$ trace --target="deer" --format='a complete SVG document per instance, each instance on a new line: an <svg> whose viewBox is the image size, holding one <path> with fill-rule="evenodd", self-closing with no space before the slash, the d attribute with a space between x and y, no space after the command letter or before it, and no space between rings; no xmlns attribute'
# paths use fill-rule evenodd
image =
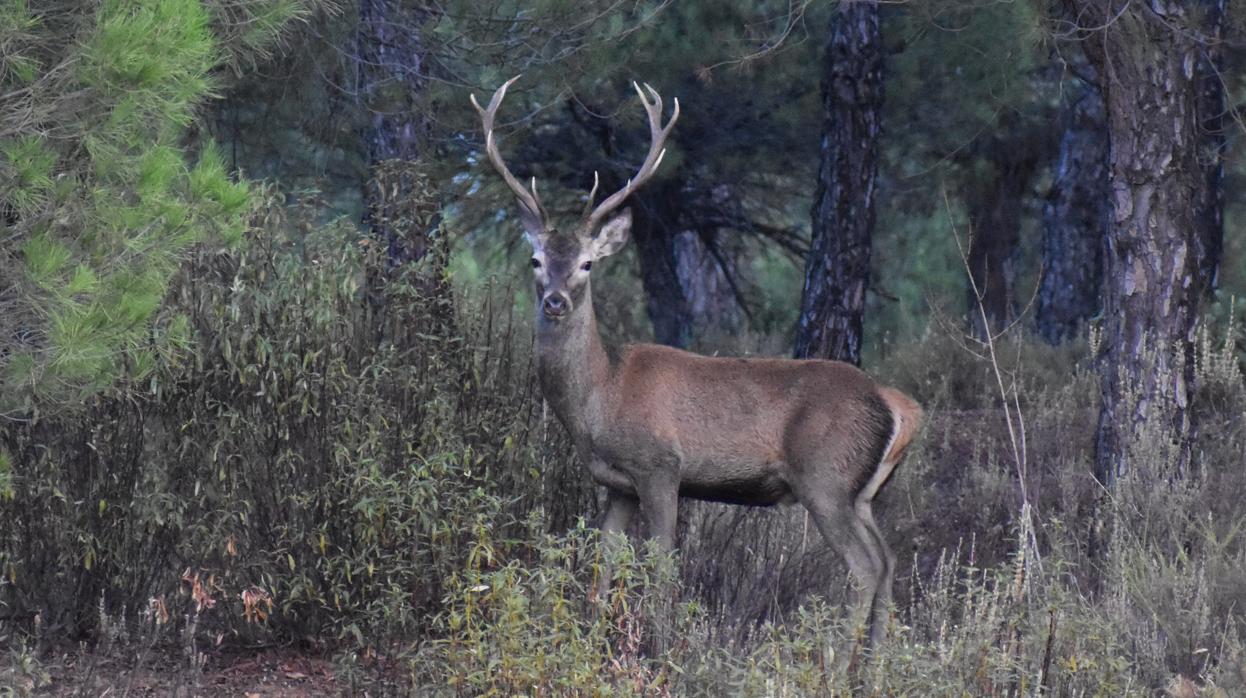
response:
<svg viewBox="0 0 1246 698"><path fill-rule="evenodd" d="M883 639L896 559L873 516L871 504L903 458L922 421L922 407L901 391L881 385L853 365L833 360L711 357L655 344L633 344L614 350L603 344L593 307L591 273L595 265L622 249L629 239L633 214L623 203L656 173L666 152L665 143L680 114L678 98L665 125L662 98L652 87L633 84L649 119L650 145L641 166L624 187L593 206L600 180L597 174L581 215L564 227L549 215L538 194L535 176L527 188L510 172L499 151L494 127L496 114L516 76L498 87L486 108L470 97L482 121L486 156L517 199L520 226L531 249L536 301L534 330L538 382L543 398L569 434L577 456L607 493L601 536L624 535L635 515L642 513L650 535L666 551L674 550L679 497L753 506L802 504L827 543L843 557L857 584L855 617L870 646Z"/></svg>

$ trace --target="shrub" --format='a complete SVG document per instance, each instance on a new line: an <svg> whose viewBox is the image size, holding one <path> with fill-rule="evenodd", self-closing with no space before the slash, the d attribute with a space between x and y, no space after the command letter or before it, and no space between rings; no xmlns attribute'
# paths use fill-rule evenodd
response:
<svg viewBox="0 0 1246 698"><path fill-rule="evenodd" d="M0 606L29 633L38 615L44 633L70 637L97 630L100 617L165 604L176 619L195 614L201 632L300 640L324 638L370 642L418 635L441 600L443 580L457 569L477 525L500 527L534 507L544 507L560 525L591 506L579 472L568 468L567 444L543 425L524 349L504 331L491 343L491 316L454 311L437 252L382 283L369 283L385 273L383 255L347 225L320 225L313 201L289 214L275 202L258 213L253 239L238 253L203 249L179 275L154 327L156 335L179 338L154 356L150 371L89 402L84 411L7 426L0 438L5 461L0 536ZM199 600L178 594L195 587Z"/></svg>

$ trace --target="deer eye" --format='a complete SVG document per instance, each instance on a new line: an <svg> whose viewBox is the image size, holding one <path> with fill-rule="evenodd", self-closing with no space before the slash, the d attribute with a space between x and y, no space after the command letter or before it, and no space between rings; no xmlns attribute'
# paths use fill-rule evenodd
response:
<svg viewBox="0 0 1246 698"><path fill-rule="evenodd" d="M542 267L540 260L533 256L530 261L532 268L535 269Z"/></svg>
<svg viewBox="0 0 1246 698"><path fill-rule="evenodd" d="M592 261L585 261L581 266L582 270L587 272L591 270L592 265Z"/></svg>

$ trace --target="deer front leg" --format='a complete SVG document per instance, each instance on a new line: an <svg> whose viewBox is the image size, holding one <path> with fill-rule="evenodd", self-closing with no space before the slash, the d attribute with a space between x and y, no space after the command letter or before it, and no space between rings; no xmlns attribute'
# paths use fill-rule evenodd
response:
<svg viewBox="0 0 1246 698"><path fill-rule="evenodd" d="M678 480L667 473L659 470L639 487L641 505L647 519L649 536L655 539L661 551L669 554L675 549L679 487ZM658 576L659 584L652 586L649 592L658 621L653 633L646 640L643 646L650 656L661 656L671 645L673 638L670 633L673 624L670 615L676 597L677 587L673 579L668 580Z"/></svg>
<svg viewBox="0 0 1246 698"><path fill-rule="evenodd" d="M610 562L619 544L625 540L626 529L630 524L638 508L638 500L634 496L608 487L607 494L606 510L601 526L602 545L605 552L605 562L601 565L598 576L594 581L590 589L589 596L590 601L595 601L611 584L613 577L613 567Z"/></svg>
<svg viewBox="0 0 1246 698"><path fill-rule="evenodd" d="M678 484L664 477L651 479L642 489L641 504L647 519L649 536L657 541L662 550L669 552L675 549L678 502Z"/></svg>
<svg viewBox="0 0 1246 698"><path fill-rule="evenodd" d="M607 489L607 495L606 512L601 525L603 538L610 534L623 534L636 513L638 506L638 502L635 496L613 489Z"/></svg>

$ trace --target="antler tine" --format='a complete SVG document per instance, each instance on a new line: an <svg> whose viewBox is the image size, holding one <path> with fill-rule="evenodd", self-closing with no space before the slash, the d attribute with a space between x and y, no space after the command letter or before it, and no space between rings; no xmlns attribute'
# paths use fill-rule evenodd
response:
<svg viewBox="0 0 1246 698"><path fill-rule="evenodd" d="M679 116L679 100L675 97L672 115L664 127L662 123L662 100L658 92L648 84L643 85L649 93L648 97L638 84L633 81L633 86L639 96L648 118L651 134L651 144L645 159L637 172L622 189L607 198L587 215L587 230L593 231L604 217L619 206L629 196L654 175L665 154L664 143ZM590 194L589 206L593 200Z"/></svg>
<svg viewBox="0 0 1246 698"><path fill-rule="evenodd" d="M594 183L587 198L582 215L585 219L591 214L594 204L595 198L599 185L599 173L595 169L594 174Z"/></svg>
<svg viewBox="0 0 1246 698"><path fill-rule="evenodd" d="M544 221L546 217L544 209L537 194L535 178L531 180L531 191L527 190L512 174L499 153L494 135L494 119L509 87L522 76L517 75L498 87L486 108L481 108L474 94L470 94L470 101L480 115L486 140L486 152L490 161L516 196L521 204L528 212Z"/></svg>

